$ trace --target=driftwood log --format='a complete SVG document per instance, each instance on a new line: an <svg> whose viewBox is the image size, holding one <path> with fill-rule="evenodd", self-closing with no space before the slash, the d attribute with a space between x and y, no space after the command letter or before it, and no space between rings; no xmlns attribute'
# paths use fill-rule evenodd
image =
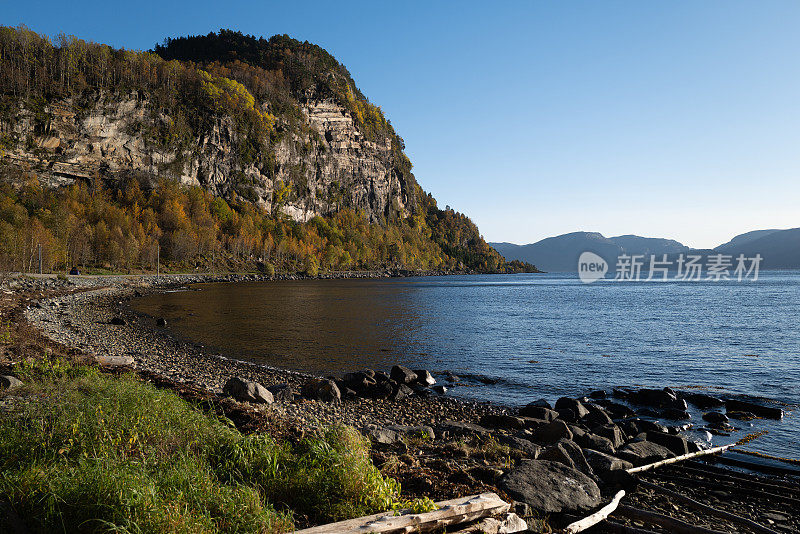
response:
<svg viewBox="0 0 800 534"><path fill-rule="evenodd" d="M438 503L439 509L429 512L418 514L393 515L392 511L315 527L295 532L298 534L388 534L418 532L427 532L449 526L468 522L508 512L510 505L501 499L494 493L485 493L446 501Z"/></svg>
<svg viewBox="0 0 800 534"><path fill-rule="evenodd" d="M650 470L658 467L683 461L689 459L723 452L736 445L735 443L727 445L699 451L682 455L676 457L658 461L647 465L632 468L625 470L629 473L632 474Z"/></svg>
<svg viewBox="0 0 800 534"><path fill-rule="evenodd" d="M583 531L595 525L608 518L608 516L616 510L622 498L625 494L625 490L619 490L610 503L606 505L596 512L580 520L574 522L570 524L563 530L564 534L575 534Z"/></svg>

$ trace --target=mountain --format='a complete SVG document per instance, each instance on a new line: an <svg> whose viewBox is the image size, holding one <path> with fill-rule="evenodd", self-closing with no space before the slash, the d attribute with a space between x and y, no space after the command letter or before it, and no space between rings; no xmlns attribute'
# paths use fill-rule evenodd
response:
<svg viewBox="0 0 800 534"><path fill-rule="evenodd" d="M599 255L612 267L616 265L617 257L622 254L630 254L656 255L678 253L688 251L687 247L673 240L626 235L608 238L597 232L574 232L541 240L535 243L526 245L518 245L507 243L489 243L508 260L517 260L533 263L540 269L551 272L575 271L580 254L589 251Z"/></svg>
<svg viewBox="0 0 800 534"><path fill-rule="evenodd" d="M759 253L763 259L760 267L764 269L800 269L800 228L784 230L764 230L746 233L735 237L729 242L714 249L715 252L731 255L735 258L742 254L747 258L755 257Z"/></svg>
<svg viewBox="0 0 800 534"><path fill-rule="evenodd" d="M585 251L593 252L604 258L612 271L620 254L643 255L646 263L651 254L660 258L666 253L668 261L674 264L680 254L700 255L704 264L710 255L721 254L733 256L733 260L741 254L749 259L758 254L763 258L759 268L766 269L800 269L800 228L784 230L760 230L748 232L734 237L728 242L713 249L692 249L674 240L626 235L608 238L597 232L575 232L544 239L533 244L519 245L508 243L489 243L508 260L519 260L535 264L544 271L559 272L575 271L579 255Z"/></svg>
<svg viewBox="0 0 800 534"><path fill-rule="evenodd" d="M322 47L280 34L265 40L229 30L167 40L149 52L124 50L61 35L56 43L23 27L0 27L0 207L0 221L7 239L0 240L0 263L28 269L34 244L44 243L46 265L61 269L77 263L128 269L151 267L155 246L160 246L162 259L181 267L207 268L211 262L237 263L239 269L267 262L290 271L316 265L326 269L376 268L506 270L504 258L488 246L469 217L453 210L440 210L435 200L418 185L402 140L379 107L371 103L359 89L347 69ZM45 187L38 194L33 184Z"/></svg>

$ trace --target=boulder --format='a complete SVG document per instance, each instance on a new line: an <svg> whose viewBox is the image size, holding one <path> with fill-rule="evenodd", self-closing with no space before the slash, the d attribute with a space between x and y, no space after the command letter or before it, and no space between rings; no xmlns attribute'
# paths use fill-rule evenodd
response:
<svg viewBox="0 0 800 534"><path fill-rule="evenodd" d="M717 407L721 407L725 404L722 400L706 394L696 393L684 394L684 398L697 407L704 410Z"/></svg>
<svg viewBox="0 0 800 534"><path fill-rule="evenodd" d="M124 318L120 317L113 317L108 323L112 325L123 326L127 324L127 322Z"/></svg>
<svg viewBox="0 0 800 534"><path fill-rule="evenodd" d="M388 399L393 393L397 384L392 380L387 379L368 385L364 390L362 395L367 398L380 399Z"/></svg>
<svg viewBox="0 0 800 534"><path fill-rule="evenodd" d="M530 429L534 429L547 424L551 421L536 418L523 416L519 418L524 422L525 428Z"/></svg>
<svg viewBox="0 0 800 534"><path fill-rule="evenodd" d="M729 420L728 416L720 412L712 411L703 414L702 418L706 421L713 424L727 423Z"/></svg>
<svg viewBox="0 0 800 534"><path fill-rule="evenodd" d="M401 440L401 436L399 432L386 428L379 428L377 427L368 429L366 433L367 436L372 442L384 445L391 445Z"/></svg>
<svg viewBox="0 0 800 534"><path fill-rule="evenodd" d="M521 452L530 459L536 459L542 451L542 448L529 440L516 436L499 435L498 438L499 443Z"/></svg>
<svg viewBox="0 0 800 534"><path fill-rule="evenodd" d="M407 398L411 396L415 393L415 390L408 386L404 384L398 384L396 388L394 388L391 394L388 398L392 400L401 400Z"/></svg>
<svg viewBox="0 0 800 534"><path fill-rule="evenodd" d="M610 439L593 433L587 432L582 433L580 436L574 433L575 434L574 441L584 448L588 448L593 449L611 454L615 454L616 448Z"/></svg>
<svg viewBox="0 0 800 534"><path fill-rule="evenodd" d="M588 396L589 398L597 400L606 399L607 395L606 391L602 390L596 390L591 392Z"/></svg>
<svg viewBox="0 0 800 534"><path fill-rule="evenodd" d="M685 402L678 398L676 394L669 388L660 389L653 389L643 388L636 391L629 396L629 400L634 403L642 405L660 408L668 408L673 407L686 409Z"/></svg>
<svg viewBox="0 0 800 534"><path fill-rule="evenodd" d="M432 386L437 383L432 374L427 370L415 370L413 371L416 375L416 381L421 384L427 386Z"/></svg>
<svg viewBox="0 0 800 534"><path fill-rule="evenodd" d="M398 383L403 384L411 384L417 381L417 377L416 373L408 368L401 365L395 365L391 370L390 377Z"/></svg>
<svg viewBox="0 0 800 534"><path fill-rule="evenodd" d="M287 383L282 383L273 385L267 387L267 389L272 395L274 400L280 402L288 403L294 401L295 396L295 392L291 386Z"/></svg>
<svg viewBox="0 0 800 534"><path fill-rule="evenodd" d="M521 416L530 417L547 421L552 421L558 417L558 412L555 411L549 408L529 404L519 409L519 415Z"/></svg>
<svg viewBox="0 0 800 534"><path fill-rule="evenodd" d="M601 501L600 491L596 483L586 475L561 463L543 460L531 460L523 462L500 479L498 486L513 499L524 502L540 513L560 513L565 512L582 513L597 507Z"/></svg>
<svg viewBox="0 0 800 534"><path fill-rule="evenodd" d="M691 415L684 409L671 408L667 408L660 413L666 419L676 421L686 420L691 418Z"/></svg>
<svg viewBox="0 0 800 534"><path fill-rule="evenodd" d="M531 402L526 405L529 406L535 406L547 408L552 409L552 407L550 403L546 400L542 398Z"/></svg>
<svg viewBox="0 0 800 534"><path fill-rule="evenodd" d="M165 318L161 317L156 319L156 325L159 327L166 327L167 325L167 321Z"/></svg>
<svg viewBox="0 0 800 534"><path fill-rule="evenodd" d="M570 423L578 423L579 419L575 411L571 408L561 408L557 410L558 416L557 418L563 421Z"/></svg>
<svg viewBox="0 0 800 534"><path fill-rule="evenodd" d="M572 439L573 433L564 421L557 419L556 420L537 428L533 431L533 437L537 442L546 443L554 443L564 438L567 439Z"/></svg>
<svg viewBox="0 0 800 534"><path fill-rule="evenodd" d="M688 444L686 439L679 435L667 434L659 432L647 432L646 437L647 441L655 443L668 449L676 455L680 456L689 452Z"/></svg>
<svg viewBox="0 0 800 534"><path fill-rule="evenodd" d="M448 390L448 388L443 385L434 385L431 389L433 392L439 395L444 395Z"/></svg>
<svg viewBox="0 0 800 534"><path fill-rule="evenodd" d="M614 423L613 422L612 418L608 415L604 409L597 405L590 403L584 405L588 412L589 413L582 418L582 422L589 427L601 426Z"/></svg>
<svg viewBox="0 0 800 534"><path fill-rule="evenodd" d="M576 469L591 477L595 474L586 460L580 447L572 440L563 439L542 451L538 458L542 460L546 460L557 461Z"/></svg>
<svg viewBox="0 0 800 534"><path fill-rule="evenodd" d="M487 414L480 417L479 424L486 427L513 429L517 430L526 428L526 424L523 418L502 414Z"/></svg>
<svg viewBox="0 0 800 534"><path fill-rule="evenodd" d="M649 441L636 441L628 444L618 450L616 456L630 462L636 466L639 466L674 457L674 453L665 447Z"/></svg>
<svg viewBox="0 0 800 534"><path fill-rule="evenodd" d="M327 402L339 402L341 399L341 393L338 387L333 380L329 379L314 378L307 381L302 387L301 392L303 396L309 399Z"/></svg>
<svg viewBox="0 0 800 534"><path fill-rule="evenodd" d="M558 399L555 405L555 409L560 412L564 409L570 409L574 412L576 419L581 419L589 413L588 411L581 401L567 397L563 397Z"/></svg>
<svg viewBox="0 0 800 534"><path fill-rule="evenodd" d="M603 407L605 410L612 418L617 419L632 417L636 417L636 412L627 406L616 402L606 400L604 401L598 401L597 404Z"/></svg>
<svg viewBox="0 0 800 534"><path fill-rule="evenodd" d="M633 467L633 464L625 460L603 452L587 448L583 450L586 460L593 469L595 473L600 474L606 473L610 471L629 469Z"/></svg>
<svg viewBox="0 0 800 534"><path fill-rule="evenodd" d="M781 420L783 416L783 410L779 408L771 407L766 406L747 401L729 399L725 401L726 411L731 412L735 411L740 412L749 412L759 417Z"/></svg>
<svg viewBox="0 0 800 534"><path fill-rule="evenodd" d="M245 402L271 404L274 402L273 394L266 388L259 383L252 381L242 379L238 377L231 377L225 384L223 388L223 393L239 401Z"/></svg>
<svg viewBox="0 0 800 534"><path fill-rule="evenodd" d="M613 424L596 427L591 431L598 436L608 439L615 449L622 446L625 441L625 437L621 429L614 424Z"/></svg>
<svg viewBox="0 0 800 534"><path fill-rule="evenodd" d="M22 386L24 385L22 381L13 376L7 375L2 375L0 378L0 389L10 389Z"/></svg>

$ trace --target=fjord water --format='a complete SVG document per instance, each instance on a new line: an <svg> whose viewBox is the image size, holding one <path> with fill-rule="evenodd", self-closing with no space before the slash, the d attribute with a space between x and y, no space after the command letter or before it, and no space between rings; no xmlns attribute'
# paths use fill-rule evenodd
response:
<svg viewBox="0 0 800 534"><path fill-rule="evenodd" d="M464 384L447 393L465 398L518 406L542 397L552 401L563 395L577 396L602 387L637 386L708 389L713 392L771 398L792 405L800 403L800 271L763 271L757 281L627 282L602 281L583 285L574 274L525 274L353 280L310 280L258 283L198 285L193 290L148 295L134 302L135 309L152 316L165 317L174 333L222 355L276 367L334 375L367 367L387 371L395 362L440 373L447 370L461 377ZM800 459L800 427L793 412L781 423L757 422L755 429L767 428L771 434L752 443L751 448Z"/></svg>

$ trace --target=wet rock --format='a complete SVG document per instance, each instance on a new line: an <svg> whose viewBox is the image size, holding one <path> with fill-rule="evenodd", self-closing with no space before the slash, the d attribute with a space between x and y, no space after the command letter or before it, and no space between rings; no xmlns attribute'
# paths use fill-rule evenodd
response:
<svg viewBox="0 0 800 534"><path fill-rule="evenodd" d="M727 416L731 419L743 421L748 421L756 419L756 415L750 412L742 411L727 411Z"/></svg>
<svg viewBox="0 0 800 534"><path fill-rule="evenodd" d="M408 368L401 365L395 365L391 370L390 377L398 383L403 384L410 384L414 383L417 379L416 373Z"/></svg>
<svg viewBox="0 0 800 534"><path fill-rule="evenodd" d="M559 414L555 410L537 405L528 404L519 410L519 414L522 416L531 417L547 421L551 421L557 418Z"/></svg>
<svg viewBox="0 0 800 534"><path fill-rule="evenodd" d="M291 386L287 383L282 383L273 385L267 387L267 390L273 395L273 399L278 402L282 402L286 403L293 402L295 397L295 393Z"/></svg>
<svg viewBox="0 0 800 534"><path fill-rule="evenodd" d="M597 390L590 393L588 394L589 398L597 400L604 399L606 399L607 395L606 391L602 390Z"/></svg>
<svg viewBox="0 0 800 534"><path fill-rule="evenodd" d="M616 456L630 462L635 466L639 466L674 457L674 453L665 447L649 441L636 441L628 444L618 450Z"/></svg>
<svg viewBox="0 0 800 534"><path fill-rule="evenodd" d="M524 502L540 513L585 512L594 508L601 502L601 495L596 483L591 478L577 470L558 462L542 460L531 460L523 462L508 473L499 481L499 488L515 500Z"/></svg>
<svg viewBox="0 0 800 534"><path fill-rule="evenodd" d="M223 388L223 394L230 396L239 401L246 402L271 404L275 401L271 392L259 383L242 379L237 377L231 377L225 384Z"/></svg>
<svg viewBox="0 0 800 534"><path fill-rule="evenodd" d="M538 399L527 404L527 406L536 406L545 408L552 409L552 407L549 402L544 399Z"/></svg>
<svg viewBox="0 0 800 534"><path fill-rule="evenodd" d="M688 394L684 394L685 399L697 407L704 410L717 407L721 407L725 404L722 400L706 394L696 393L690 393Z"/></svg>
<svg viewBox="0 0 800 534"><path fill-rule="evenodd" d="M686 402L678 398L676 394L669 388L660 389L654 389L642 388L630 395L629 399L632 403L659 408L669 408L686 409Z"/></svg>
<svg viewBox="0 0 800 534"><path fill-rule="evenodd" d="M325 379L313 378L304 383L301 390L301 394L308 399L317 400L327 402L339 402L341 399L341 393L338 387L332 379Z"/></svg>
<svg viewBox="0 0 800 534"><path fill-rule="evenodd" d="M167 325L167 321L165 318L161 317L156 319L156 325L159 327L166 327Z"/></svg>
<svg viewBox="0 0 800 534"><path fill-rule="evenodd" d="M128 323L127 322L124 318L116 316L109 321L109 324L119 326L124 326Z"/></svg>
<svg viewBox="0 0 800 534"><path fill-rule="evenodd" d="M448 388L443 385L434 385L431 389L433 392L439 395L444 395L448 390Z"/></svg>
<svg viewBox="0 0 800 534"><path fill-rule="evenodd" d="M13 376L8 375L0 376L0 389L10 389L22 386L24 385L22 381Z"/></svg>
<svg viewBox="0 0 800 534"><path fill-rule="evenodd" d="M413 372L415 373L417 382L425 386L432 386L437 383L432 374L427 370L414 370Z"/></svg>
<svg viewBox="0 0 800 534"><path fill-rule="evenodd" d="M727 423L729 420L728 416L720 412L712 411L703 414L702 418L706 421L713 424Z"/></svg>
<svg viewBox="0 0 800 534"><path fill-rule="evenodd" d="M674 408L667 408L661 412L662 417L670 420L677 421L686 420L691 418L691 415L685 410Z"/></svg>
<svg viewBox="0 0 800 534"><path fill-rule="evenodd" d="M572 439L573 434L566 422L557 419L534 430L533 435L534 440L541 443L554 443L562 439Z"/></svg>
<svg viewBox="0 0 800 534"><path fill-rule="evenodd" d="M627 461L602 451L586 448L583 452L588 463L593 469L595 473L600 474L606 473L610 471L617 470L629 469L633 467L633 464Z"/></svg>
<svg viewBox="0 0 800 534"><path fill-rule="evenodd" d="M749 412L759 417L780 420L783 416L783 410L779 408L771 407L766 406L747 401L732 399L725 400L726 412Z"/></svg>

